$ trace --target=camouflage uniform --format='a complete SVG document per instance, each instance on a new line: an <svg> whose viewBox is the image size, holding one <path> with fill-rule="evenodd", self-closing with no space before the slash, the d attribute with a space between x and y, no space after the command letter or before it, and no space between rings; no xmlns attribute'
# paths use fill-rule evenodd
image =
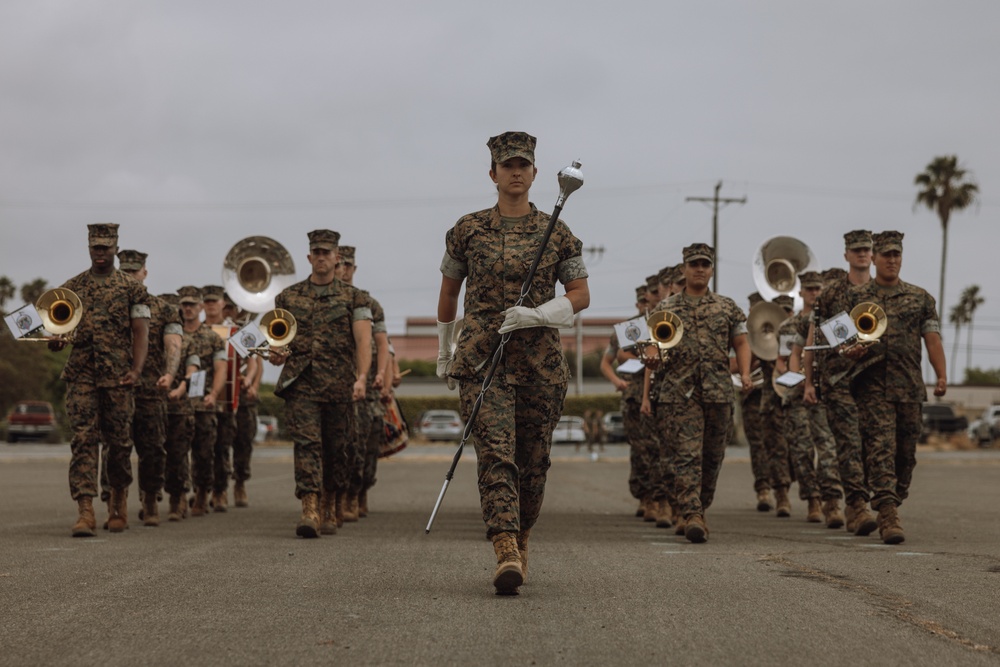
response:
<svg viewBox="0 0 1000 667"><path fill-rule="evenodd" d="M256 436L259 401L259 396L251 399L248 395L248 387L241 382L239 404L236 414L236 428L232 451L232 478L238 482L245 482L251 478L251 462L254 440Z"/></svg>
<svg viewBox="0 0 1000 667"><path fill-rule="evenodd" d="M861 435L866 453L865 469L872 492L871 506L877 511L886 501L898 507L907 496L916 462L916 448L921 430L921 407L927 396L921 370L921 343L924 334L941 332L934 298L923 289L902 281L891 287L881 287L874 279L865 285L854 288L849 295L853 306L863 302L874 302L884 309L888 319L888 327L878 343L859 362L860 370L851 385L861 416Z"/></svg>
<svg viewBox="0 0 1000 667"><path fill-rule="evenodd" d="M192 480L195 490L211 491L215 482L214 471L215 446L218 432L218 420L215 407L206 407L203 397L193 397L188 399L194 412L194 433L191 443L191 460ZM214 364L218 361L226 361L226 344L211 326L202 323L196 331L190 333L191 343L191 353L199 358L200 369L206 371L205 388L206 394L210 391L214 381ZM216 401L223 401L223 397L218 397Z"/></svg>
<svg viewBox="0 0 1000 667"><path fill-rule="evenodd" d="M297 334L288 346L291 353L283 367L274 393L286 401L285 419L294 444L295 494L299 499L308 494L347 492L350 474L349 448L356 437L355 414L351 390L356 379L356 347L353 329L353 322L372 319L370 300L365 292L336 279L326 285L314 285L308 278L283 290L276 299L276 307L289 310L297 320Z"/></svg>
<svg viewBox="0 0 1000 667"><path fill-rule="evenodd" d="M744 432L746 436L751 460L751 467L754 478L754 488L757 492L770 491L772 487L771 480L770 460L764 438L764 422L761 408L762 396L762 387L755 387L741 398L741 404ZM764 300L758 292L748 296L750 307ZM751 368L755 361L759 367L762 362L757 356L751 356Z"/></svg>
<svg viewBox="0 0 1000 667"><path fill-rule="evenodd" d="M150 318L149 296L144 286L121 271L113 270L108 276L98 276L87 270L61 285L73 291L82 301L82 317L75 331L70 355L61 376L67 384L66 409L74 432L69 473L69 485L73 500L97 496L100 443L108 444L108 478L113 489L128 489L132 480L130 457L132 448L131 425L134 408L134 388L120 385L121 379L132 370L133 337L131 320ZM117 246L117 224L88 225L90 246Z"/></svg>
<svg viewBox="0 0 1000 667"><path fill-rule="evenodd" d="M674 452L677 505L685 521L696 515L703 515L712 502L726 447L731 437L734 390L729 367L729 351L732 339L746 333L745 315L732 299L710 292L700 297L692 297L683 292L669 298L664 305L680 318L685 330L680 343L670 350L668 363L670 370L659 379L656 415L659 429L664 433Z"/></svg>
<svg viewBox="0 0 1000 667"><path fill-rule="evenodd" d="M385 409L373 384L378 370L377 346L374 335L387 333L384 311L377 300L368 295L371 302L373 320L372 359L372 363L367 379L365 400L355 402L358 431L357 441L358 445L357 469L360 473L349 490L349 494L356 495L368 490L375 484L378 456L385 439L384 417ZM383 380L389 382L388 377Z"/></svg>
<svg viewBox="0 0 1000 667"><path fill-rule="evenodd" d="M479 485L483 516L489 536L526 531L534 525L542 504L553 431L561 414L569 376L557 328L542 326L512 331L472 429L478 461ZM450 375L459 379L462 415L467 422L491 361L491 353L499 342L504 310L515 305L550 218L531 204L531 212L522 218L502 219L498 207L463 216L446 235L446 252L440 268L445 277L466 281L464 323ZM582 244L562 221L557 221L541 258L524 306L535 307L555 298L555 281L565 284L588 276L581 256Z"/></svg>
<svg viewBox="0 0 1000 667"><path fill-rule="evenodd" d="M192 403L186 396L176 400L167 400L167 419L165 448L164 489L171 496L181 496L191 490L190 462L189 456L194 435L194 408ZM181 361L182 367L171 389L176 389L180 384L188 367L201 368L201 359L194 353L192 333L182 332Z"/></svg>
<svg viewBox="0 0 1000 667"><path fill-rule="evenodd" d="M652 417L641 414L643 375L641 371L636 373L620 375L628 384L621 397L621 409L625 434L630 446L630 464L629 489L632 496L640 500L654 498L653 491L659 479L659 470L660 446L654 432L654 421ZM617 335L612 333L606 356L613 359L617 357L619 346Z"/></svg>

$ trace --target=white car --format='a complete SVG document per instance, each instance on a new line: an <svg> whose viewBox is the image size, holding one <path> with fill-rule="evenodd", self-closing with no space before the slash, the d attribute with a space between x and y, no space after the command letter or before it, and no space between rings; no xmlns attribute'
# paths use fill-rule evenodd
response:
<svg viewBox="0 0 1000 667"><path fill-rule="evenodd" d="M581 444L586 443L586 435L584 429L584 418L576 416L563 416L560 419L553 433L552 443L562 443Z"/></svg>
<svg viewBox="0 0 1000 667"><path fill-rule="evenodd" d="M278 421L276 417L269 415L259 415L257 419L257 432L253 442L262 442L274 440L277 438L279 431Z"/></svg>
<svg viewBox="0 0 1000 667"><path fill-rule="evenodd" d="M970 439L982 446L989 446L995 439L1000 438L1000 405L993 404L987 407L981 417L970 425L969 432Z"/></svg>

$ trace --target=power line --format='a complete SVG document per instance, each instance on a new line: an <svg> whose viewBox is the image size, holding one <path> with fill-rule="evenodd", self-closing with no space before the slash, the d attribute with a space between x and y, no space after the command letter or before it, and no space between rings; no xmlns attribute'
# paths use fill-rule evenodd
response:
<svg viewBox="0 0 1000 667"><path fill-rule="evenodd" d="M697 197L687 197L684 201L713 202L713 247L717 261L719 256L718 231L718 212L720 202L724 205L732 203L737 203L744 204L747 200L746 196L738 199L734 198L720 198L719 193L722 186L721 180L716 184L713 198ZM718 267L716 262L714 267L713 274L712 290L718 294Z"/></svg>

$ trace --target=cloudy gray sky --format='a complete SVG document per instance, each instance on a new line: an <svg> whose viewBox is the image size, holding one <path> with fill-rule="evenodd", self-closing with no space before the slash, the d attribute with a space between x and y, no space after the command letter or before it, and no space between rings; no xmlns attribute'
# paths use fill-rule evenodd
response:
<svg viewBox="0 0 1000 667"><path fill-rule="evenodd" d="M57 284L87 268L86 223L111 220L122 224L121 245L148 251L151 291L219 281L222 259L237 239L258 234L272 236L292 251L301 278L308 273L306 232L329 227L358 248L358 284L372 291L386 307L390 332L402 332L406 317L435 314L444 232L464 213L493 205L486 138L508 129L536 134L539 177L532 198L545 211L555 204L557 170L580 158L587 183L568 202L562 215L585 245L606 249L590 259L593 316L629 316L634 286L662 266L679 261L682 246L711 239L711 210L684 197L709 195L720 178L723 195L749 199L720 213L719 290L743 303L751 287L751 255L767 237L789 234L807 241L825 265L842 264L842 232L859 227L905 231L904 278L937 293L941 230L930 211L913 209L913 178L934 156L955 153L981 184L982 205L952 218L946 306L969 284L980 284L987 303L978 312L973 365L1000 367L1000 284L996 278L1000 169L997 125L1000 4L993 2L888 1L878 2L428 2L64 1L0 3L0 273L20 284L39 276Z"/></svg>

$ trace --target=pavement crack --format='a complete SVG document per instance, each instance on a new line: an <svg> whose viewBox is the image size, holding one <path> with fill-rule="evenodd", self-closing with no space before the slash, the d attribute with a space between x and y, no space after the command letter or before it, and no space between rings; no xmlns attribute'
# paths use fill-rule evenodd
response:
<svg viewBox="0 0 1000 667"><path fill-rule="evenodd" d="M847 591L864 594L879 607L898 619L928 634L939 637L972 651L989 654L1000 655L1000 647L981 644L952 630L933 620L920 617L912 612L913 601L857 582L845 577L836 575L801 564L782 556L772 555L759 558L761 561L778 564L788 569L780 576L799 577L820 582Z"/></svg>

